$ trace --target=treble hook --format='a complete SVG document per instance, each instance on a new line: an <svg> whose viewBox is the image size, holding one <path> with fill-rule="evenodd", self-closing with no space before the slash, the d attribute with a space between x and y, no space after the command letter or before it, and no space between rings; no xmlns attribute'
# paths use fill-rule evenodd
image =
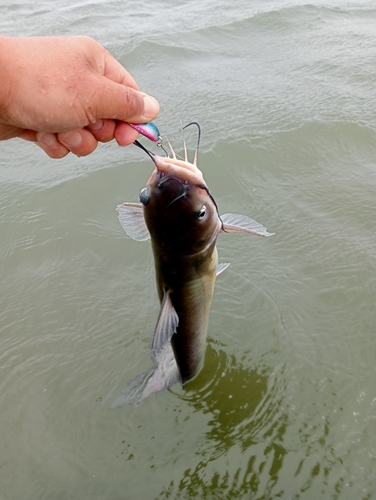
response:
<svg viewBox="0 0 376 500"><path fill-rule="evenodd" d="M167 157L169 157L169 153L165 148L162 143L162 138L158 128L153 122L149 122L145 123L138 124L132 123L128 123L130 126L146 137L150 140L156 143L156 145L162 149ZM137 141L135 141L135 144L140 147L140 143Z"/></svg>
<svg viewBox="0 0 376 500"><path fill-rule="evenodd" d="M162 137L160 136L158 136L158 141L156 143L157 146L161 148L164 152L167 159L169 157L169 153L168 152L163 145L162 141Z"/></svg>

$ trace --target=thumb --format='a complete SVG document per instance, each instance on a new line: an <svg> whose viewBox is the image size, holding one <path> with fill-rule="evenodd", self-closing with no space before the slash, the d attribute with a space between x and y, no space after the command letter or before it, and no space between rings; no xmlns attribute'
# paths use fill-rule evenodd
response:
<svg viewBox="0 0 376 500"><path fill-rule="evenodd" d="M147 122L152 120L158 115L160 107L158 101L153 97L128 86L123 84L112 81L104 76L100 76L97 90L88 103L89 109L89 115L95 114L95 120L102 119L111 119L129 122Z"/></svg>

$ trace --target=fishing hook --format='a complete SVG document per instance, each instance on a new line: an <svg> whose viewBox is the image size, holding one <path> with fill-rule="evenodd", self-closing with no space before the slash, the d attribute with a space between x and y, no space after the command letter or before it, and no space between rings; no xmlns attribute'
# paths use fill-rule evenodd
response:
<svg viewBox="0 0 376 500"><path fill-rule="evenodd" d="M160 135L156 144L156 145L161 148L164 152L167 159L169 157L169 153L168 152L163 145L162 141L162 137Z"/></svg>

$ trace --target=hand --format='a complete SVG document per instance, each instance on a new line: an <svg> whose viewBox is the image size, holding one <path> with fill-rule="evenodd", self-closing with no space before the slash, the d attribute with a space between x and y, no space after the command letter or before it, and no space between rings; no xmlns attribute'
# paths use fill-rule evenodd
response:
<svg viewBox="0 0 376 500"><path fill-rule="evenodd" d="M159 112L159 104L154 98L139 91L139 87L133 78L111 54L93 39L86 37L39 37L15 38L0 36L0 72L1 76L0 97L0 140L16 137L35 142L52 158L61 158L71 152L79 156L90 154L96 147L98 142L107 142L114 139L122 146L131 144L137 137L138 133L125 122L141 123L153 120Z"/></svg>

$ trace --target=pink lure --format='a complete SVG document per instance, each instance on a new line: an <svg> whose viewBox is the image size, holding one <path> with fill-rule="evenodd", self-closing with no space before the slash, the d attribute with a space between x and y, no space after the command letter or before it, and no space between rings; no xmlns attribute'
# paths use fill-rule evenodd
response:
<svg viewBox="0 0 376 500"><path fill-rule="evenodd" d="M158 129L154 123L152 122L148 122L146 123L137 124L135 123L129 123L130 126L150 140L154 142L158 142L160 139L160 133Z"/></svg>

